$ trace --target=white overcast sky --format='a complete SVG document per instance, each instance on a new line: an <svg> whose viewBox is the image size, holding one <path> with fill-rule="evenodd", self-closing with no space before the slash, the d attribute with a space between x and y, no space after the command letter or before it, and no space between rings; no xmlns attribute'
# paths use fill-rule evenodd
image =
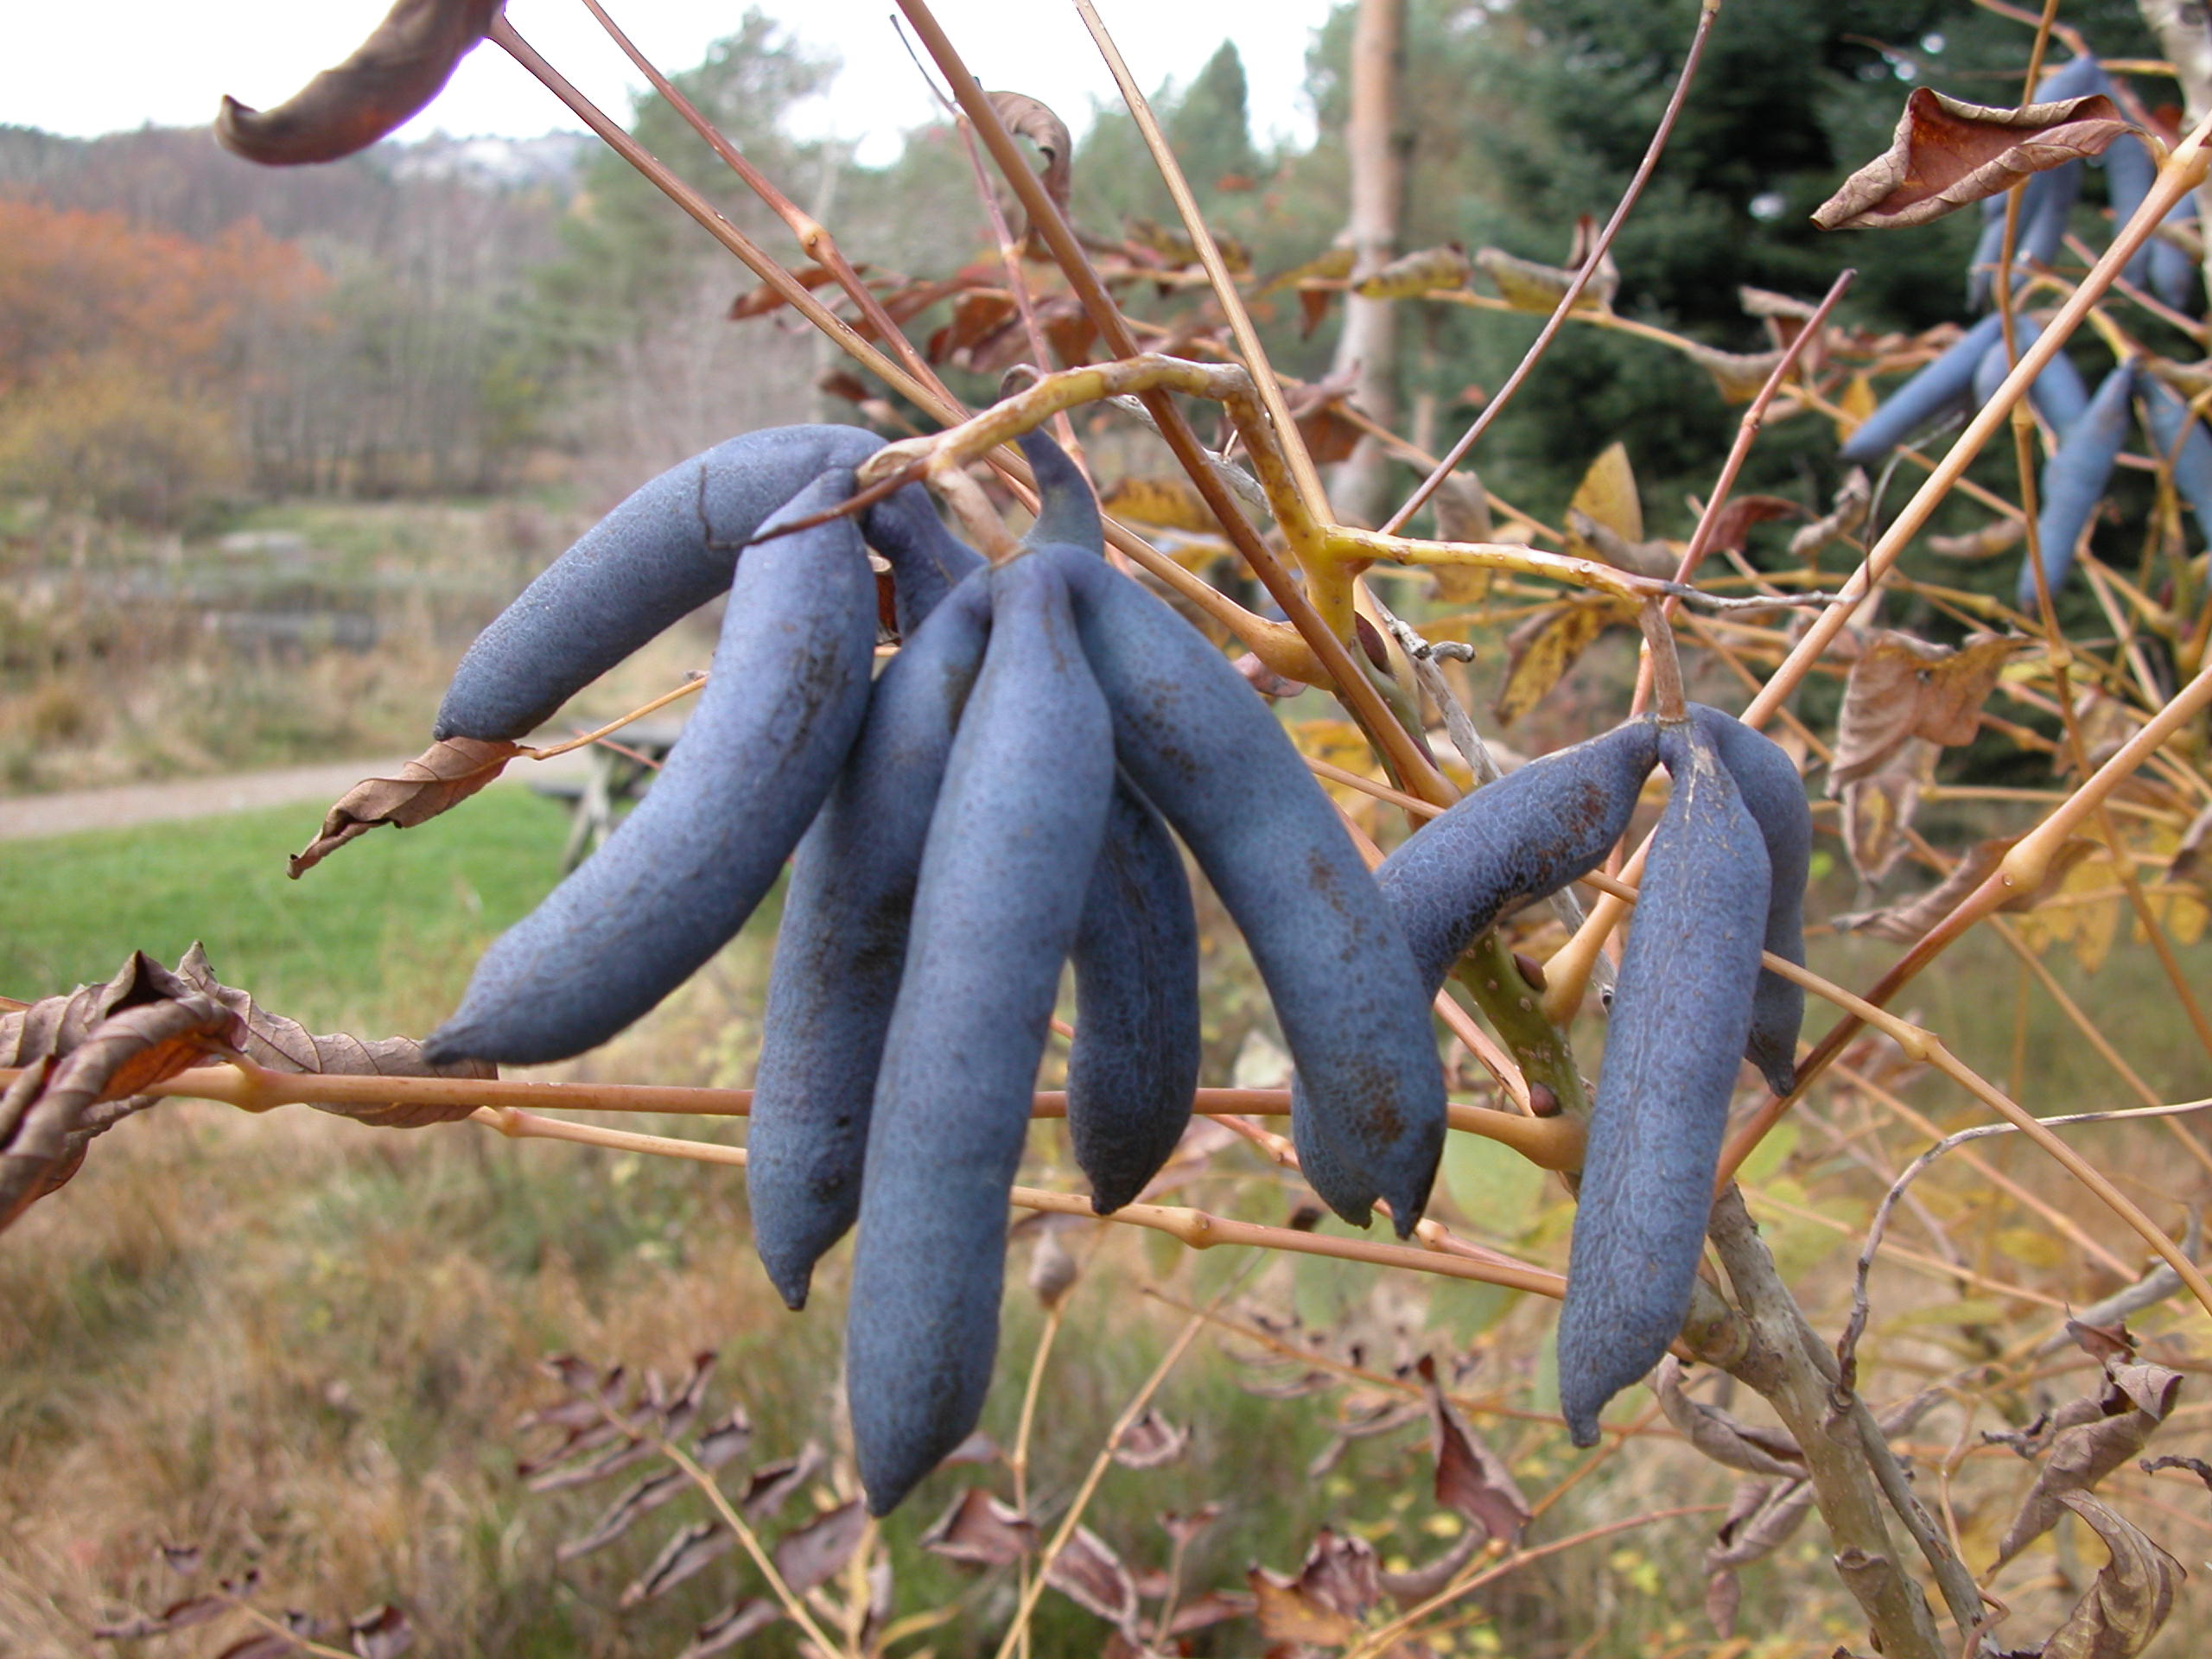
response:
<svg viewBox="0 0 2212 1659"><path fill-rule="evenodd" d="M225 92L257 108L276 103L352 50L388 10L386 0L79 0L10 7L0 60L0 122L76 136L210 120ZM1311 137L1313 116L1303 95L1305 53L1332 0L1101 0L1100 10L1139 81L1149 93L1169 78L1187 82L1225 38L1236 41L1249 73L1255 137ZM831 98L813 100L793 118L802 133L861 141L861 160L880 164L895 154L899 132L932 119L935 111L890 22L893 0L754 0L806 45L842 57L845 67ZM1112 99L1112 79L1066 0L938 0L933 9L984 85L1039 97L1081 133L1095 101ZM576 125L562 105L495 48L481 48L465 61L436 103L400 136L499 134L526 137ZM508 16L518 31L598 102L626 119L628 93L642 83L577 0L510 0ZM608 0L608 10L660 67L674 71L697 62L709 41L736 30L746 0Z"/></svg>

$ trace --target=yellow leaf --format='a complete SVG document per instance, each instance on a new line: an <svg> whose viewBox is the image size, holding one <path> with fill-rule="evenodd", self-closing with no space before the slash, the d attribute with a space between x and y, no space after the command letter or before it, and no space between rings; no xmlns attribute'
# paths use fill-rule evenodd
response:
<svg viewBox="0 0 2212 1659"><path fill-rule="evenodd" d="M1636 482L1624 442L1617 441L1607 447L1589 466L1569 505L1632 543L1643 540L1643 521Z"/></svg>
<svg viewBox="0 0 2212 1659"><path fill-rule="evenodd" d="M1495 707L1500 724L1510 724L1541 702L1591 644L1612 623L1632 620L1633 613L1618 601L1567 601L1540 610L1514 631L1508 639L1509 669Z"/></svg>
<svg viewBox="0 0 2212 1659"><path fill-rule="evenodd" d="M1218 536L1221 526L1193 486L1181 475L1126 476L1116 483L1101 499L1101 508L1114 517L1149 525Z"/></svg>
<svg viewBox="0 0 2212 1659"><path fill-rule="evenodd" d="M1495 283L1501 296L1516 309L1538 314L1549 315L1567 290L1575 273L1569 270L1522 259L1493 247L1478 250L1474 260ZM1603 267L1577 298L1575 310L1608 311L1618 276Z"/></svg>
<svg viewBox="0 0 2212 1659"><path fill-rule="evenodd" d="M1879 400L1872 387L1871 377L1864 372L1855 374L1837 405L1841 416L1834 422L1839 445L1846 442L1856 429L1878 406Z"/></svg>
<svg viewBox="0 0 2212 1659"><path fill-rule="evenodd" d="M1355 264L1355 251L1349 246L1332 248L1311 259L1269 278L1255 291L1255 298L1265 296L1306 280L1342 280L1349 277Z"/></svg>
<svg viewBox="0 0 2212 1659"><path fill-rule="evenodd" d="M1351 291L1362 297L1376 300L1395 300L1416 297L1427 292L1465 288L1471 274L1471 264L1461 249L1449 245L1408 254L1382 267L1356 284Z"/></svg>
<svg viewBox="0 0 2212 1659"><path fill-rule="evenodd" d="M2046 1269L2062 1267L2069 1258L2069 1249L2056 1236L2045 1230L2027 1226L1999 1229L1993 1237L1998 1249L2010 1259L2028 1266Z"/></svg>

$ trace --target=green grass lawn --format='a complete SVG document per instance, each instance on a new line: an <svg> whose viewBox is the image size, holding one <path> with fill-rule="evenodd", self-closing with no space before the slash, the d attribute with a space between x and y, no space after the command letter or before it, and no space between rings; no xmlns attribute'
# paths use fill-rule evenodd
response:
<svg viewBox="0 0 2212 1659"><path fill-rule="evenodd" d="M411 1031L446 1012L482 945L531 908L555 884L566 823L559 809L518 785L501 785L415 830L377 830L296 882L285 875L285 857L313 837L321 810L312 804L0 845L0 993L29 1000L110 976L133 948L172 964L194 939L202 940L219 977L318 1030L377 1024Z"/></svg>

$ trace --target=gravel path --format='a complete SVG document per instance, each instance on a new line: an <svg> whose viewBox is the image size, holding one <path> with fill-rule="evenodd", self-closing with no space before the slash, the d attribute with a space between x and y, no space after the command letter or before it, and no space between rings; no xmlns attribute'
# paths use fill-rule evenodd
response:
<svg viewBox="0 0 2212 1659"><path fill-rule="evenodd" d="M357 782L372 776L395 775L409 756L314 765L270 771L0 800L0 840L38 838L291 804L327 806ZM543 763L517 762L505 776L512 779L581 778L588 763L586 753L579 750ZM303 818L303 830L311 833L313 826Z"/></svg>

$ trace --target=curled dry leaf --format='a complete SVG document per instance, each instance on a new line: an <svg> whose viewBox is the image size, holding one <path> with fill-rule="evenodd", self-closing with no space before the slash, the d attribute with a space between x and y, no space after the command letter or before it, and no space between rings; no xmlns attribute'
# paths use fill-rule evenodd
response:
<svg viewBox="0 0 2212 1659"><path fill-rule="evenodd" d="M1866 640L1850 672L1841 710L1829 787L1831 796L1854 779L1872 774L1910 736L1948 747L1970 742L1979 729L1979 714L2006 660L2028 642L2016 637L1982 633L1970 634L1959 648L1931 645L1898 631L1882 631Z"/></svg>
<svg viewBox="0 0 2212 1659"><path fill-rule="evenodd" d="M1764 1557L1789 1540L1813 1508L1813 1490L1808 1481L1750 1479L1738 1483L1726 1515L1704 1558L1707 1577L1704 1608L1711 1623L1724 1640L1732 1635L1735 1613L1740 1599L1739 1569Z"/></svg>
<svg viewBox="0 0 2212 1659"><path fill-rule="evenodd" d="M673 1498L687 1487L688 1477L679 1469L671 1468L648 1475L624 1491L587 1533L575 1539L563 1541L556 1549L556 1560L564 1563L601 1548L622 1535L636 1520Z"/></svg>
<svg viewBox="0 0 2212 1659"><path fill-rule="evenodd" d="M1683 1367L1671 1354L1661 1362L1653 1385L1662 1410L1670 1423L1700 1452L1721 1465L1751 1475L1789 1479L1801 1478L1806 1471L1802 1451L1784 1431L1743 1423L1730 1414L1690 1398L1682 1388Z"/></svg>
<svg viewBox="0 0 2212 1659"><path fill-rule="evenodd" d="M727 321L740 321L773 312L788 303L781 289L764 283L741 294L734 301L725 315ZM801 287L812 291L836 279L834 272L818 264L812 264L792 273ZM855 271L865 271L866 265L855 266Z"/></svg>
<svg viewBox="0 0 2212 1659"><path fill-rule="evenodd" d="M1444 541L1478 543L1492 542L1496 532L1488 498L1478 474L1465 466L1444 479L1432 499L1437 538ZM1486 600L1495 580L1495 570L1480 566L1442 565L1431 567L1438 596L1451 604L1476 605Z"/></svg>
<svg viewBox="0 0 2212 1659"><path fill-rule="evenodd" d="M1100 509L1116 518L1155 527L1218 537L1222 527L1204 499L1186 478L1178 475L1124 476L1100 498Z"/></svg>
<svg viewBox="0 0 2212 1659"><path fill-rule="evenodd" d="M386 1603L371 1609L347 1622L348 1642L360 1659L396 1659L413 1646L414 1636L410 1622L400 1610Z"/></svg>
<svg viewBox="0 0 2212 1659"><path fill-rule="evenodd" d="M1036 1548L1036 1524L1017 1510L979 1488L969 1488L920 1537L923 1548L970 1567L988 1567L1009 1566Z"/></svg>
<svg viewBox="0 0 2212 1659"><path fill-rule="evenodd" d="M1931 782L1941 750L1920 739L1910 738L1896 750L1876 772L1845 785L1842 793L1843 831L1847 856L1861 879L1872 885L1884 880L1908 848L1905 832L1916 817L1923 790Z"/></svg>
<svg viewBox="0 0 2212 1659"><path fill-rule="evenodd" d="M1114 1460L1127 1467L1141 1470L1161 1466L1179 1458L1189 1446L1190 1430L1178 1427L1154 1408L1148 1408L1129 1427L1113 1450Z"/></svg>
<svg viewBox="0 0 2212 1659"><path fill-rule="evenodd" d="M1436 1459L1433 1491L1437 1502L1465 1518L1484 1537L1516 1541L1533 1512L1503 1459L1475 1434L1440 1387L1433 1358L1424 1355L1417 1367L1427 1398L1433 1451Z"/></svg>
<svg viewBox="0 0 2212 1659"><path fill-rule="evenodd" d="M1966 563L1980 562L1996 557L2018 545L2025 535L2024 518L1997 519L1974 531L1955 536L1931 536L1926 539L1929 550L1939 556Z"/></svg>
<svg viewBox="0 0 2212 1659"><path fill-rule="evenodd" d="M1111 1623L1134 1643L1139 1640L1135 1631L1139 1600L1134 1580L1116 1553L1090 1529L1078 1525L1052 1561L1045 1574L1046 1583L1090 1611Z"/></svg>
<svg viewBox="0 0 2212 1659"><path fill-rule="evenodd" d="M1347 245L1333 246L1317 256L1266 279L1254 290L1253 298L1262 298L1308 281L1341 282L1349 278L1356 263L1356 250Z"/></svg>
<svg viewBox="0 0 2212 1659"><path fill-rule="evenodd" d="M2170 861L2167 873L2170 880L2205 885L2204 853L2208 842L2212 842L2212 808L2208 808L2197 814L2187 827Z"/></svg>
<svg viewBox="0 0 2212 1659"><path fill-rule="evenodd" d="M1716 517L1707 545L1708 551L1744 550L1750 529L1758 524L1782 518L1804 517L1807 511L1796 502L1771 495L1752 494L1732 497ZM1673 575L1671 565L1666 575Z"/></svg>
<svg viewBox="0 0 2212 1659"><path fill-rule="evenodd" d="M329 810L315 841L288 861L288 874L295 880L343 845L381 824L410 829L442 813L495 780L508 761L522 752L521 746L506 741L456 737L435 742L419 757L404 764L398 777L366 779L341 797Z"/></svg>
<svg viewBox="0 0 2212 1659"><path fill-rule="evenodd" d="M2064 1624L2044 1645L2039 1659L2133 1659L2151 1643L2170 1615L2174 1596L2185 1573L2178 1562L2134 1525L2084 1491L2063 1494L2061 1500L2097 1533L2110 1557Z"/></svg>
<svg viewBox="0 0 2212 1659"><path fill-rule="evenodd" d="M2033 174L2101 154L2129 127L2110 99L2099 94L2012 109L1970 105L1923 86L1910 95L1889 151L1855 173L1812 217L1821 229L1904 227L1929 222L1971 203L1998 194Z"/></svg>
<svg viewBox="0 0 2212 1659"><path fill-rule="evenodd" d="M1465 288L1473 268L1462 247L1452 245L1408 254L1389 263L1354 284L1351 291L1365 299L1389 301L1408 299L1438 291Z"/></svg>
<svg viewBox="0 0 2212 1659"><path fill-rule="evenodd" d="M2101 1389L2067 1404L2052 1420L2056 1428L2042 1469L1999 1546L1999 1563L2009 1560L2054 1524L2075 1498L2088 1494L2106 1476L2137 1455L2174 1406L2183 1379L2180 1374L2162 1367L2107 1359Z"/></svg>
<svg viewBox="0 0 2212 1659"><path fill-rule="evenodd" d="M1915 944L1995 871L2017 837L1986 840L1972 846L1939 886L1901 904L1876 910L1834 916L1831 924L1840 931L1858 931L1900 944ZM2032 892L2016 894L1999 906L2001 911L2017 913L2031 911L2052 894L2082 861L2100 849L2100 844L2088 837L2072 837L2054 854L2042 883Z"/></svg>
<svg viewBox="0 0 2212 1659"><path fill-rule="evenodd" d="M797 1491L817 1473L824 1459L820 1446L810 1440L797 1456L756 1468L738 1503L747 1519L756 1522L772 1518Z"/></svg>
<svg viewBox="0 0 2212 1659"><path fill-rule="evenodd" d="M1786 354L1781 347L1755 354L1729 353L1694 340L1678 340L1676 347L1709 373L1724 401L1733 405L1753 402Z"/></svg>
<svg viewBox="0 0 2212 1659"><path fill-rule="evenodd" d="M1505 301L1516 309L1548 315L1565 295L1577 273L1576 268L1552 266L1519 257L1493 246L1477 251L1472 262L1489 276ZM1620 278L1609 254L1575 301L1574 310L1609 312Z"/></svg>
<svg viewBox="0 0 2212 1659"><path fill-rule="evenodd" d="M777 1545L772 1555L779 1573L794 1592L802 1594L829 1580L849 1562L865 1535L869 1522L863 1504L857 1497L820 1514L785 1535Z"/></svg>
<svg viewBox="0 0 2212 1659"><path fill-rule="evenodd" d="M226 96L213 127L218 143L245 159L270 166L328 162L355 153L388 135L425 107L443 86L460 60L483 39L505 0L397 0L383 22L357 51L341 64L315 77L303 90L272 110L257 111Z"/></svg>
<svg viewBox="0 0 2212 1659"><path fill-rule="evenodd" d="M735 1535L718 1520L696 1522L676 1533L643 1573L621 1592L618 1605L626 1610L658 1596L691 1577L732 1548L737 1541Z"/></svg>
<svg viewBox="0 0 2212 1659"><path fill-rule="evenodd" d="M996 92L987 94L995 110L1010 131L1031 140L1046 159L1041 181L1046 194L1064 216L1068 213L1071 200L1072 138L1066 126L1048 106L1033 98L1015 92ZM1041 258L1048 252L1036 227L1025 223L1021 234L1028 257Z"/></svg>
<svg viewBox="0 0 2212 1659"><path fill-rule="evenodd" d="M1871 485L1864 468L1853 467L1833 498L1830 512L1795 531L1788 547L1789 557L1809 561L1836 539L1856 533L1866 520L1872 500Z"/></svg>
<svg viewBox="0 0 2212 1659"><path fill-rule="evenodd" d="M753 1597L734 1604L697 1627L691 1639L678 1656L678 1659L706 1659L706 1656L723 1652L779 1621L784 1616L780 1605L769 1598Z"/></svg>

